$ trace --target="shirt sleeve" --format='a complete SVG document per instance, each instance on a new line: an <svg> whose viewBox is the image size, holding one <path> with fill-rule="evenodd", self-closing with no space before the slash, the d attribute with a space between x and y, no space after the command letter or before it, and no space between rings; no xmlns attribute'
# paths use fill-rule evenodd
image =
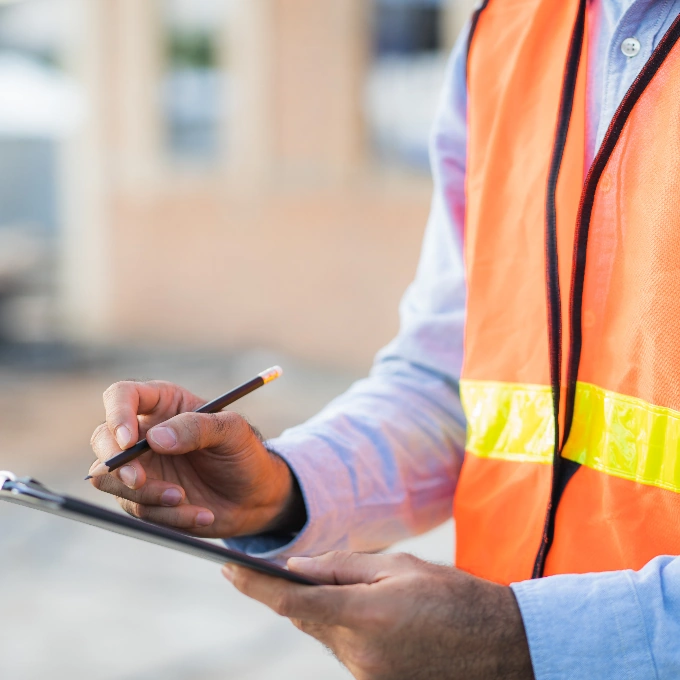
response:
<svg viewBox="0 0 680 680"><path fill-rule="evenodd" d="M229 546L267 558L280 560L291 555L311 555L339 549L372 551L436 526L451 516L452 500L464 454L465 422L459 396L458 383L461 369L466 295L462 255L466 142L466 29L452 54L431 139L430 152L434 184L434 194L417 273L400 306L400 333L377 357L371 373L309 421L268 442L270 448L283 457L298 480L306 505L308 521L297 537L258 535L228 540Z"/></svg>
<svg viewBox="0 0 680 680"><path fill-rule="evenodd" d="M641 571L622 571L593 574L556 576L513 584L512 588L518 601L526 630L536 680L590 680L594 678L624 680L654 679L661 680L680 677L680 649L677 644L680 634L680 558L662 556L650 561Z"/></svg>

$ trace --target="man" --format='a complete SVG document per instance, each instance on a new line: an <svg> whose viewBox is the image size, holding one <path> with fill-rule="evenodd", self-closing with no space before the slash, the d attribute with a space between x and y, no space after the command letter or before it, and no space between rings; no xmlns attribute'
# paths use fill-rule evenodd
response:
<svg viewBox="0 0 680 680"><path fill-rule="evenodd" d="M329 584L309 589L230 567L225 574L240 590L263 602L330 647L358 678L680 678L680 559L680 472L680 349L675 322L680 316L680 0L487 0L454 50L433 138L432 155L435 195L417 278L403 299L401 334L379 355L371 375L308 422L263 445L239 416L190 414L200 399L169 383L117 383L105 393L107 421L92 438L98 459L106 459L147 432L153 453L95 484L117 496L128 513L205 536L229 538L235 546L266 557L330 553L314 559L290 559L289 566ZM429 565L410 557L359 554L437 525L448 516L455 490L457 569Z"/></svg>

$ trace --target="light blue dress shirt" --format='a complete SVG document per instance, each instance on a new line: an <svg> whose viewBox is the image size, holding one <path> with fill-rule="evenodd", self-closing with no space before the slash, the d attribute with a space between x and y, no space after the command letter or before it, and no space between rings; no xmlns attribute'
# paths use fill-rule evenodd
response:
<svg viewBox="0 0 680 680"><path fill-rule="evenodd" d="M299 480L310 518L300 535L285 545L271 537L250 537L229 541L234 546L272 559L295 554L318 554L332 549L373 550L434 527L450 517L452 501L464 453L465 421L457 389L462 361L466 293L462 254L462 240L465 208L464 181L466 158L466 29L453 52L431 141L431 159L435 188L418 271L401 304L401 329L396 339L379 353L369 377L358 383L305 424L287 431L270 445L285 458ZM680 678L680 558L657 557L641 570L553 577L513 584L526 629L537 680L576 680ZM589 7L589 43L586 157L590 163L624 94L680 10L680 0L591 0ZM635 38L632 50L636 55L627 57L621 49L624 39Z"/></svg>

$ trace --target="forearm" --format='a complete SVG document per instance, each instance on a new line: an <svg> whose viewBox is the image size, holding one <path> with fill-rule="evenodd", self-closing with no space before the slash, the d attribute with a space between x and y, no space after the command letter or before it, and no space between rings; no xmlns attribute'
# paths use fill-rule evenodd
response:
<svg viewBox="0 0 680 680"><path fill-rule="evenodd" d="M305 424L287 431L279 438L268 443L288 464L298 481L304 498L308 522L298 536L258 536L231 542L233 546L272 557L282 551L286 554L316 554L334 549L375 550L400 539L429 529L450 517L452 498L462 458L464 427L456 383L402 361L385 360L377 363L370 377L361 381Z"/></svg>

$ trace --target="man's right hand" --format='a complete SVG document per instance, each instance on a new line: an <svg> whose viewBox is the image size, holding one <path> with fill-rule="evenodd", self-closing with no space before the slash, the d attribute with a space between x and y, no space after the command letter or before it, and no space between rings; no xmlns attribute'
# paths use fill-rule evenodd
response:
<svg viewBox="0 0 680 680"><path fill-rule="evenodd" d="M209 538L224 538L280 530L299 530L304 522L304 503L291 471L282 459L266 449L250 425L238 414L228 411L215 414L200 414L192 412L206 402L177 385L162 381L138 382L125 381L113 384L104 394L106 421L95 430L91 442L98 461L105 461L146 436L151 450L116 472L92 479L91 483L102 491L113 494L126 512L137 517Z"/></svg>

